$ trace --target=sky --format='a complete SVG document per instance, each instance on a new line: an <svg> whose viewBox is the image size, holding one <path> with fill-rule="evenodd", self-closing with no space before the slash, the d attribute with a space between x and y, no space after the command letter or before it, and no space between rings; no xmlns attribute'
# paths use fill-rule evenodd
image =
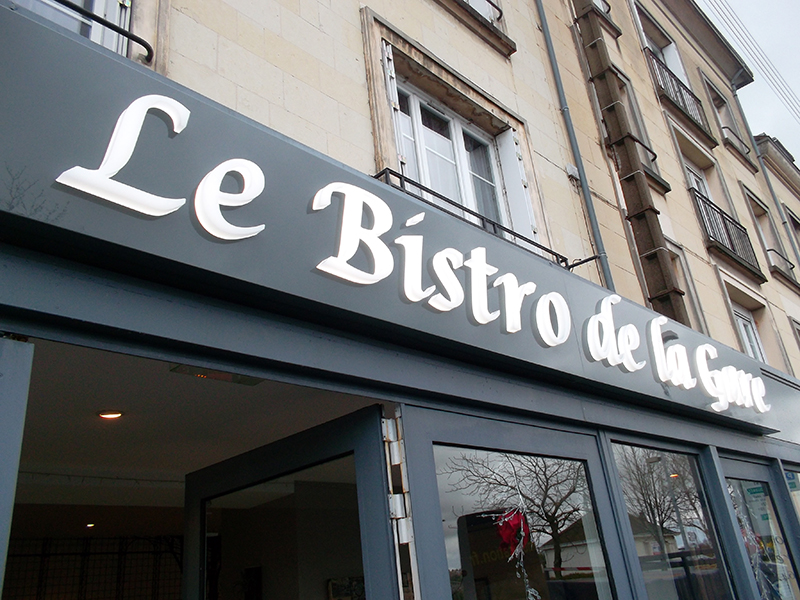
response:
<svg viewBox="0 0 800 600"><path fill-rule="evenodd" d="M738 92L753 134L765 133L779 139L800 165L800 124L772 90L766 80L721 19L717 15L713 8L731 8L795 94L800 96L800 0L694 0L715 24L748 65L753 73L755 81Z"/></svg>

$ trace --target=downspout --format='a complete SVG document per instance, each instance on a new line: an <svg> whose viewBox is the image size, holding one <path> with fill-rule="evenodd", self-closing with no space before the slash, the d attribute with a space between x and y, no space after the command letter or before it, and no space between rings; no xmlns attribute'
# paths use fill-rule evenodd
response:
<svg viewBox="0 0 800 600"><path fill-rule="evenodd" d="M563 116L571 149L577 168L582 195L597 253L605 286L610 291L615 291L607 255L602 239L599 225L596 214L573 123L571 118L550 32L548 25L542 0L536 0L537 8L556 87L561 112Z"/></svg>
<svg viewBox="0 0 800 600"><path fill-rule="evenodd" d="M766 182L772 198L790 242L795 257L800 257L800 253L787 216L782 204L779 200L775 191L761 153L756 142L749 124L743 110L738 94L739 87L735 82L744 69L741 68L732 79L731 83L734 98L736 102L740 115L742 115L749 139L756 154L757 161Z"/></svg>

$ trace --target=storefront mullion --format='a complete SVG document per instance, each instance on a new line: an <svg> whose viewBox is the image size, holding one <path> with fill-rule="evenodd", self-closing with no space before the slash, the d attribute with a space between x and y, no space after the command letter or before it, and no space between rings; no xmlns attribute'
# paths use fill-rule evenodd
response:
<svg viewBox="0 0 800 600"><path fill-rule="evenodd" d="M0 592L3 588L7 550L14 504L29 386L33 357L33 345L5 337L0 333Z"/></svg>

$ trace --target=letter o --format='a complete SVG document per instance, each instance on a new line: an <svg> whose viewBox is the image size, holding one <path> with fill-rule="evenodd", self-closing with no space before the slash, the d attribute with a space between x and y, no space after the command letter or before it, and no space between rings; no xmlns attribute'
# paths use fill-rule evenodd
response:
<svg viewBox="0 0 800 600"><path fill-rule="evenodd" d="M537 303L536 310L536 323L539 334L547 346L553 347L562 344L568 339L571 331L571 317L568 305L562 295L557 292L551 292L540 297ZM552 317L551 306L554 310L558 333L556 333Z"/></svg>

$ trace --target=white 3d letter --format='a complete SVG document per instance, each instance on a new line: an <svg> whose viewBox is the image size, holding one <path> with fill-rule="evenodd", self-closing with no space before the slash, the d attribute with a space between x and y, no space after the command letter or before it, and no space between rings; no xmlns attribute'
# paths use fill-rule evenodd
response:
<svg viewBox="0 0 800 600"><path fill-rule="evenodd" d="M76 166L63 172L55 181L138 212L152 216L163 216L175 211L186 202L185 198L176 199L160 197L112 179L130 160L143 125L146 114L151 109L159 110L171 118L174 133L180 133L188 123L190 111L176 100L160 95L147 95L134 100L119 116L104 157L98 169L92 169Z"/></svg>
<svg viewBox="0 0 800 600"><path fill-rule="evenodd" d="M496 319L500 314L499 310L489 312L488 306L488 277L499 270L486 262L486 247L477 247L470 252L470 258L463 263L470 271L470 295L472 316L478 324L487 324Z"/></svg>
<svg viewBox="0 0 800 600"><path fill-rule="evenodd" d="M235 226L226 221L221 212L220 206L243 206L261 194L265 185L264 175L260 168L252 162L244 159L232 159L222 163L206 175L199 184L195 196L195 211L199 222L211 235L224 240L240 240L257 235L265 228L264 224L248 227ZM239 173L243 180L242 192L234 194L222 192L220 188L222 181L227 174L233 172Z"/></svg>
<svg viewBox="0 0 800 600"><path fill-rule="evenodd" d="M419 235L406 235L398 237L394 240L396 244L400 245L403 250L403 291L406 298L411 302L417 302L426 298L432 294L435 289L433 285L423 290L422 287L422 262L423 236Z"/></svg>
<svg viewBox="0 0 800 600"><path fill-rule="evenodd" d="M312 202L312 210L321 210L330 205L333 193L343 194L343 207L337 255L325 259L317 265L317 269L351 282L366 285L377 283L390 275L394 267L394 261L390 248L379 238L391 228L393 220L391 210L385 202L373 194L356 186L341 182L333 182L317 192ZM373 263L372 273L352 266L347 262L354 257L361 243L365 245L371 256ZM362 222L365 204L373 215L373 225L371 229L362 228Z"/></svg>
<svg viewBox="0 0 800 600"><path fill-rule="evenodd" d="M515 275L511 273L507 273L496 279L493 283L493 287L501 287L503 298L505 329L506 333L514 333L521 330L521 314L522 304L525 297L533 293L536 289L536 284L532 282L528 282L520 285Z"/></svg>
<svg viewBox="0 0 800 600"><path fill-rule="evenodd" d="M440 292L431 297L428 303L432 308L442 312L447 312L461 305L464 300L464 290L454 270L463 266L464 259L462 253L453 248L446 248L434 254L432 261L433 270L447 296Z"/></svg>
<svg viewBox="0 0 800 600"><path fill-rule="evenodd" d="M538 332L542 339L548 346L553 347L562 344L568 339L571 329L571 318L568 305L562 295L557 292L551 292L542 296L537 303L536 312L536 323ZM551 316L551 306L553 308L558 326L558 332L556 335Z"/></svg>

